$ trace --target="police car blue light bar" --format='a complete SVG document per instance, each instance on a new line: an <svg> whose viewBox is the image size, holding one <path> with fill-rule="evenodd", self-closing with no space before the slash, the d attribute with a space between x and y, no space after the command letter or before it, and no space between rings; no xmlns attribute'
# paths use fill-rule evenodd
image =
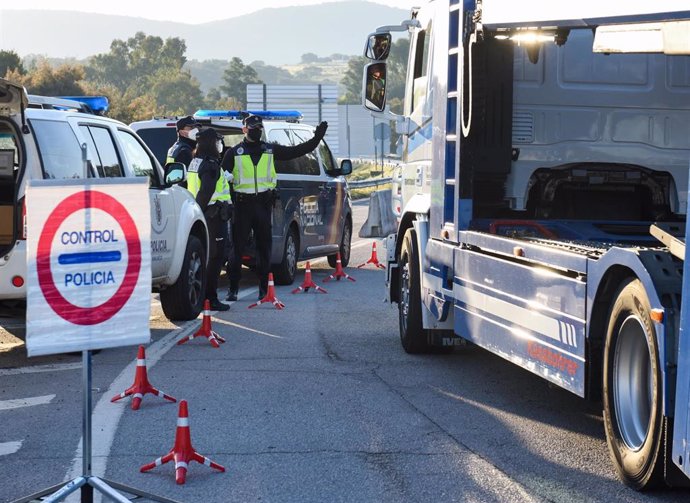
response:
<svg viewBox="0 0 690 503"><path fill-rule="evenodd" d="M109 99L105 96L62 96L59 98L66 99L76 101L81 103L87 106L94 112L99 113L103 112L107 112L109 108Z"/></svg>
<svg viewBox="0 0 690 503"><path fill-rule="evenodd" d="M202 110L195 112L194 116L198 118L221 119L221 118L230 119L236 119L240 120L248 114L260 116L263 120L274 120L295 121L299 121L303 119L303 115L298 110L250 110L246 111L232 110Z"/></svg>

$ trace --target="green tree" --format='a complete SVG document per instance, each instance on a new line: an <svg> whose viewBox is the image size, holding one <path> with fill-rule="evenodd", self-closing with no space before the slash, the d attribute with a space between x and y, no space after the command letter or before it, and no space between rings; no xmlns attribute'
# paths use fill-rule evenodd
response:
<svg viewBox="0 0 690 503"><path fill-rule="evenodd" d="M21 74L18 69L9 70L6 75L7 79L18 83L24 86L30 94L34 94L50 96L71 95L84 95L84 89L80 82L83 81L85 73L84 67L80 65L64 64L54 68L46 61L40 61L37 66L25 74Z"/></svg>
<svg viewBox="0 0 690 503"><path fill-rule="evenodd" d="M246 107L247 100L246 89L247 84L260 84L264 82L258 76L257 72L250 65L245 65L239 57L233 57L223 75L224 84L219 88L230 98L232 98L240 104L242 108Z"/></svg>
<svg viewBox="0 0 690 503"><path fill-rule="evenodd" d="M301 56L301 63L303 64L307 64L317 62L319 59L317 55L313 53L309 52L311 53L306 53Z"/></svg>
<svg viewBox="0 0 690 503"><path fill-rule="evenodd" d="M357 56L350 59L346 70L339 84L344 88L344 93L340 96L339 103L344 104L354 104L361 103L362 82L364 67L368 60L361 56Z"/></svg>
<svg viewBox="0 0 690 503"><path fill-rule="evenodd" d="M9 70L13 70L17 71L20 75L24 75L26 72L24 67L23 67L21 59L17 53L13 51L0 50L0 77L4 77Z"/></svg>

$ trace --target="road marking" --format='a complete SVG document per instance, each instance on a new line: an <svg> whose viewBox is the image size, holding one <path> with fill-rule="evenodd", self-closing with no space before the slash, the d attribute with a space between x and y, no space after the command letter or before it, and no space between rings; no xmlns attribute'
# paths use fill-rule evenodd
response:
<svg viewBox="0 0 690 503"><path fill-rule="evenodd" d="M52 364L48 365L42 365L22 367L14 368L0 369L0 376L18 375L25 374L50 372L80 369L82 365L80 361L79 363Z"/></svg>
<svg viewBox="0 0 690 503"><path fill-rule="evenodd" d="M49 404L55 396L55 393L50 395L41 396L30 398L17 399L0 401L0 411L20 408L39 405Z"/></svg>
<svg viewBox="0 0 690 503"><path fill-rule="evenodd" d="M21 448L23 441L13 441L11 442L0 443L0 456L12 454L16 452Z"/></svg>

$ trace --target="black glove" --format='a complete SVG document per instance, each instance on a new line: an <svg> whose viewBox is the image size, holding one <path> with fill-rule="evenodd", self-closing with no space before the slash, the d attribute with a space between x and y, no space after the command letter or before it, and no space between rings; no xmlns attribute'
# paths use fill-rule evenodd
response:
<svg viewBox="0 0 690 503"><path fill-rule="evenodd" d="M316 128L315 132L315 136L322 140L325 135L326 131L328 127L328 123L326 121L322 121Z"/></svg>

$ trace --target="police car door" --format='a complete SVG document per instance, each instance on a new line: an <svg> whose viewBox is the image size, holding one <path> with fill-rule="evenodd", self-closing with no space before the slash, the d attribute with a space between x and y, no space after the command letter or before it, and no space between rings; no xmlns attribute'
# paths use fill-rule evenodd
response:
<svg viewBox="0 0 690 503"><path fill-rule="evenodd" d="M151 218L151 260L152 276L154 280L164 275L169 271L175 245L177 224L174 220L176 214L173 190L187 190L176 186L170 187L165 187L162 180L163 175L160 167L153 156L140 140L140 139L127 130L118 129L117 134L125 156L129 170L129 176L150 177L150 187L149 191Z"/></svg>
<svg viewBox="0 0 690 503"><path fill-rule="evenodd" d="M319 208L322 215L323 233L326 244L333 244L337 247L340 243L340 235L344 225L344 219L346 212L345 208L347 196L345 181L342 176L334 177L331 174L336 168L335 160L327 144L322 140L317 148L317 152L321 161L321 165L324 171L325 181L319 186L320 194L320 201Z"/></svg>

